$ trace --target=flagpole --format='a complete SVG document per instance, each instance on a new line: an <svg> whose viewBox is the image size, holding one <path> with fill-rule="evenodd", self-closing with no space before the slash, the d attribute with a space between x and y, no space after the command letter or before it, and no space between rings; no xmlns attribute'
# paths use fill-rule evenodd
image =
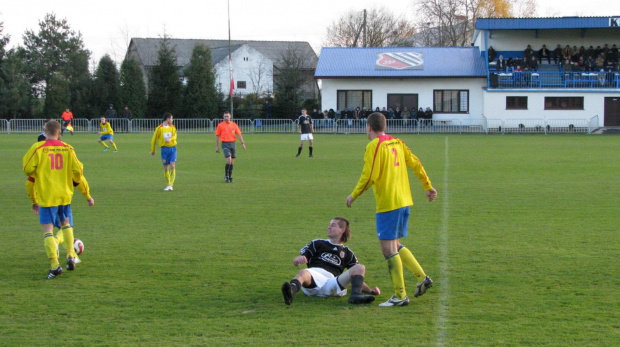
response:
<svg viewBox="0 0 620 347"><path fill-rule="evenodd" d="M230 0L227 1L228 9L228 33L229 43L228 47L229 53L229 57L230 79L230 87L229 94L231 119L233 116L233 92L234 84L231 53L231 41L230 20Z"/></svg>

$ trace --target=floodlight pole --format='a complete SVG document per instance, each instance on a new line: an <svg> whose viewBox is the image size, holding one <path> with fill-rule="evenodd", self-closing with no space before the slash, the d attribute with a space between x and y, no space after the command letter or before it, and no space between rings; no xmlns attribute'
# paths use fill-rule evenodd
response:
<svg viewBox="0 0 620 347"><path fill-rule="evenodd" d="M228 34L229 42L228 49L229 53L230 75L230 82L231 82L229 87L230 89L229 93L230 105L230 110L231 118L233 118L233 82L232 84L233 79L233 75L231 53L231 41L230 20L230 0L227 1L228 9Z"/></svg>

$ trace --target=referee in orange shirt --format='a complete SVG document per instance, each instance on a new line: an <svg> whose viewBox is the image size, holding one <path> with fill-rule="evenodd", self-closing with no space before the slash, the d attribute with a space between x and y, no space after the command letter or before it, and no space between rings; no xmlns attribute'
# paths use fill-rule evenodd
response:
<svg viewBox="0 0 620 347"><path fill-rule="evenodd" d="M235 122L231 121L231 116L230 112L226 111L223 114L223 121L218 124L215 134L216 140L216 153L219 153L220 149L220 143L221 141L224 157L226 158L225 175L225 183L233 183L232 173L233 171L234 160L236 157L236 141L238 135L244 150L246 149L245 143L241 131Z"/></svg>

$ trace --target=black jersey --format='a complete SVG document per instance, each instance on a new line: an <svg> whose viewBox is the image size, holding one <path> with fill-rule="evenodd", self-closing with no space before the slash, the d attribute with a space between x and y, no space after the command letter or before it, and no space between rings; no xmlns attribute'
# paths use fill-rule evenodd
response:
<svg viewBox="0 0 620 347"><path fill-rule="evenodd" d="M338 276L344 272L344 270L350 268L359 262L353 252L347 246L332 243L330 240L324 239L316 239L308 243L305 247L300 250L300 254L304 256L308 259L307 267L319 267L331 273L335 276Z"/></svg>
<svg viewBox="0 0 620 347"><path fill-rule="evenodd" d="M311 124L312 126L312 119L310 115L301 115L298 119L298 124L300 125L302 134L307 134L312 133Z"/></svg>

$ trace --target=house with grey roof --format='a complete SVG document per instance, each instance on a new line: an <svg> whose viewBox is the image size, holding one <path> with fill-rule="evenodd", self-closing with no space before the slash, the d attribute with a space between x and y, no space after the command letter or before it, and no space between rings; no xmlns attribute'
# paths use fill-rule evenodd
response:
<svg viewBox="0 0 620 347"><path fill-rule="evenodd" d="M299 68L307 78L307 82L303 88L306 98L317 98L319 93L317 84L313 77L318 57L308 42L290 41L261 41L231 40L230 45L235 95L242 96L252 93L267 95L272 94L282 66L283 56L290 52L294 52L299 58ZM211 48L213 66L216 77L216 87L227 96L230 90L229 45L229 40L177 39L169 39L169 44L176 51L180 77L182 78L185 67L189 65L193 49L198 44ZM132 38L127 51L125 59L135 59L141 67L147 88L152 67L157 64L158 52L163 38Z"/></svg>

